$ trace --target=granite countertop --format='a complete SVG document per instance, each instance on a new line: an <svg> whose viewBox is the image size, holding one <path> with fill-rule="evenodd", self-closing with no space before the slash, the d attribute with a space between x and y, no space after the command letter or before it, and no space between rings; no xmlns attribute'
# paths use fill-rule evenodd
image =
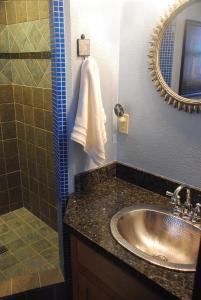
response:
<svg viewBox="0 0 201 300"><path fill-rule="evenodd" d="M98 184L90 191L72 195L69 200L67 209L64 220L67 225L81 235L128 265L128 266L142 274L178 298L184 300L188 300L192 299L193 282L194 278L194 273L189 273L170 270L154 265L134 255L117 243L111 234L110 229L110 221L113 215L121 209L132 205L141 203L162 205L167 207L167 198L142 188L126 182L117 178L112 178L103 183Z"/></svg>

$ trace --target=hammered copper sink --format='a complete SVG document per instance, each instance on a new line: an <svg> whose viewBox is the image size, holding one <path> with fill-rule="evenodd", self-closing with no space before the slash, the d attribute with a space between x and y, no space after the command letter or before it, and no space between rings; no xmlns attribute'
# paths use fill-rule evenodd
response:
<svg viewBox="0 0 201 300"><path fill-rule="evenodd" d="M173 215L166 209L151 205L136 205L134 206L123 209L113 216L111 223L111 231L114 237L121 245L134 254L154 264L170 269L191 272L196 270L196 265L199 246L201 229L178 217Z"/></svg>

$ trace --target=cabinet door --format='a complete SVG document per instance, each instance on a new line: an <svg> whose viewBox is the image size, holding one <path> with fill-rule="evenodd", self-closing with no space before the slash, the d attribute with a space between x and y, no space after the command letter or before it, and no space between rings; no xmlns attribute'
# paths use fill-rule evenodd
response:
<svg viewBox="0 0 201 300"><path fill-rule="evenodd" d="M149 285L137 276L132 275L121 268L108 259L98 253L93 249L75 237L71 235L71 264L72 274L73 296L73 300L154 300L173 299L171 297L161 290L156 289Z"/></svg>
<svg viewBox="0 0 201 300"><path fill-rule="evenodd" d="M115 300L119 299L119 297L115 295L111 295L111 291L110 293L109 291L110 295L97 284L99 283L95 284L82 274L80 272L78 275L78 300Z"/></svg>

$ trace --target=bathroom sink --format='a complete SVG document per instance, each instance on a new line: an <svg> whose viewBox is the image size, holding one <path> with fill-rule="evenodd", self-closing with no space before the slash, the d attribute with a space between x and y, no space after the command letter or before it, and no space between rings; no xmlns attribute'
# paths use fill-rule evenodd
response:
<svg viewBox="0 0 201 300"><path fill-rule="evenodd" d="M137 205L126 208L114 215L111 221L111 230L112 234L118 243L134 254L156 265L171 269L189 272L196 270L196 264L199 248L201 229L178 217L173 215L166 209L151 205Z"/></svg>

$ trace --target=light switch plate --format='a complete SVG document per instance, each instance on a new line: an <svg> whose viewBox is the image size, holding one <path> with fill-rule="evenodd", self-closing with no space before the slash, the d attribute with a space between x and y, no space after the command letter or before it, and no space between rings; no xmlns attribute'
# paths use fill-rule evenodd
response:
<svg viewBox="0 0 201 300"><path fill-rule="evenodd" d="M129 120L129 116L128 114L124 114L122 118L121 116L118 121L118 128L119 132L124 134L128 134Z"/></svg>

